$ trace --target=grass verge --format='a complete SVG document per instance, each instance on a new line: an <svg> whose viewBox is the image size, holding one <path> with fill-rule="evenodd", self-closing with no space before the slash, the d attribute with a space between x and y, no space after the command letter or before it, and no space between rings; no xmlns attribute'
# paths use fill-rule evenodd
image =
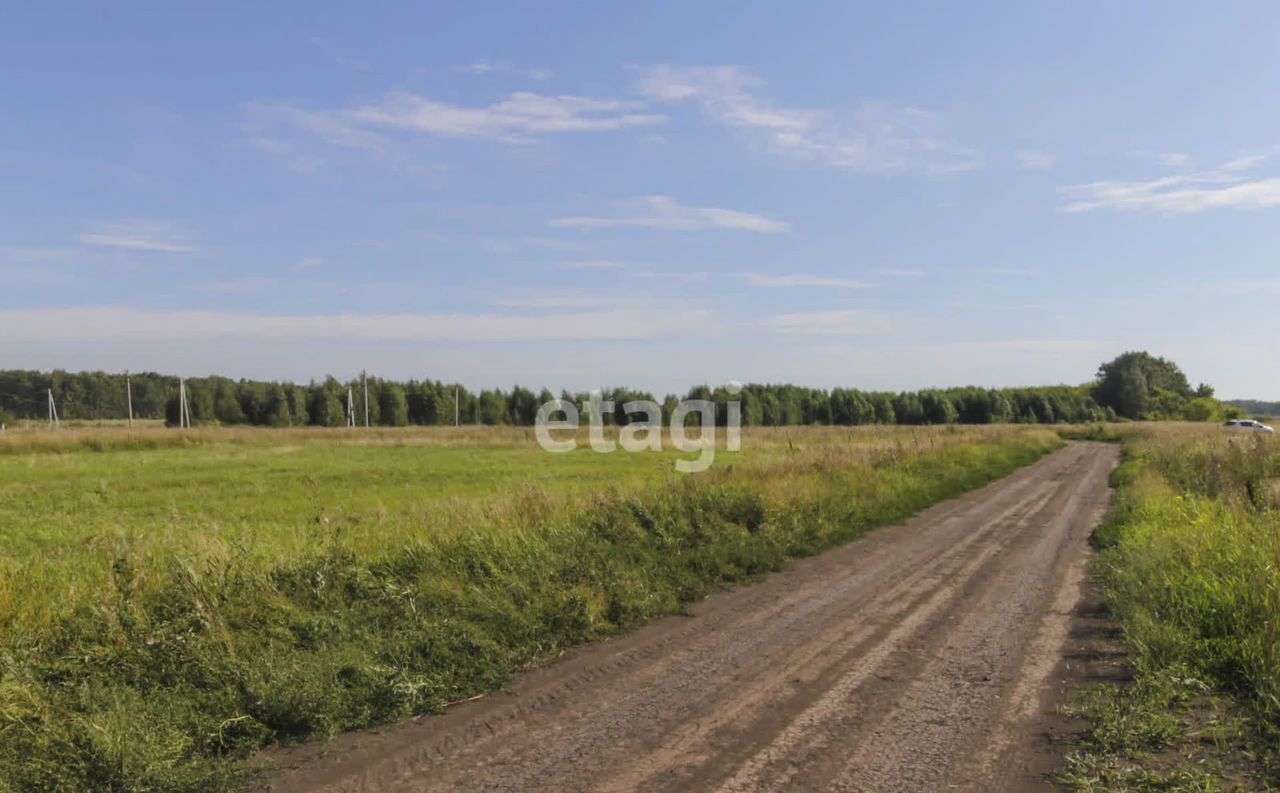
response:
<svg viewBox="0 0 1280 793"><path fill-rule="evenodd" d="M811 430L748 436L743 446L760 450L692 478L642 476L633 486L579 492L505 479L501 492L437 511L405 498L399 481L382 496L361 513L306 509L313 486L282 475L260 499L295 504L293 516L253 512L274 522L254 545L252 519L239 534L219 534L211 523L169 526L160 539L114 527L150 489L113 503L124 483L103 479L71 518L59 512L63 499L39 499L40 488L102 478L138 455L179 454L163 444L100 450L92 443L10 451L8 493L31 499L22 525L33 531L52 524L70 541L58 555L28 551L0 560L0 791L222 792L244 784L244 758L271 743L360 728L442 710L448 703L498 688L521 668L684 606L709 591L781 567L788 558L812 554L1006 475L1060 445L1056 436L1040 430L946 428L929 430ZM322 444L315 460L365 459L349 448L334 456L332 438L281 434L290 444ZM238 446L227 475L230 505L256 501L237 487L245 461ZM218 510L218 478L212 474L198 487L208 512ZM178 456L134 474L163 477L188 458ZM484 454L474 438L452 449L467 460ZM597 455L557 465L619 465ZM269 435L254 435L248 443L270 456ZM220 448L216 437L194 450L207 458ZM75 474L42 480L60 471L59 460ZM308 542L288 539L290 526ZM388 472L365 483L376 489Z"/></svg>
<svg viewBox="0 0 1280 793"><path fill-rule="evenodd" d="M1279 512L1280 448L1267 437L1231 435L1203 426L1129 428L1121 432L1126 458L1112 479L1117 488L1116 509L1095 535L1100 551L1095 568L1109 609L1123 631L1133 675L1131 684L1094 687L1078 694L1067 711L1085 720L1087 727L1060 780L1069 789L1084 791L1193 791L1270 790L1280 784L1280 518Z"/></svg>

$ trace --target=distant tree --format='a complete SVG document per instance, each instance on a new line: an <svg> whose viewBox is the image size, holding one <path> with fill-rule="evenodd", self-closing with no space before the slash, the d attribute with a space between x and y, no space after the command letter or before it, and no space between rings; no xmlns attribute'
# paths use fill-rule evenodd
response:
<svg viewBox="0 0 1280 793"><path fill-rule="evenodd" d="M954 403L943 393L936 391L926 391L921 394L919 399L926 423L938 425L955 423L958 418L958 412Z"/></svg>
<svg viewBox="0 0 1280 793"><path fill-rule="evenodd" d="M1244 399L1246 400L1226 400L1222 403L1230 408L1240 411L1241 416L1247 415L1271 417L1280 415L1280 402L1270 402L1259 400Z"/></svg>
<svg viewBox="0 0 1280 793"><path fill-rule="evenodd" d="M873 395L870 399L874 410L877 424L892 425L898 422L895 411L894 403L892 395L885 393L878 393Z"/></svg>
<svg viewBox="0 0 1280 793"><path fill-rule="evenodd" d="M990 413L990 423L1007 423L1013 421L1014 417L1014 409L1010 400L1002 393L992 389L989 393Z"/></svg>
<svg viewBox="0 0 1280 793"><path fill-rule="evenodd" d="M1224 417L1223 405L1210 397L1198 397L1189 401L1183 413L1184 418L1190 421L1208 421L1219 420Z"/></svg>
<svg viewBox="0 0 1280 793"><path fill-rule="evenodd" d="M404 387L401 384L389 381L379 381L376 388L377 415L379 424L386 426L407 426L409 422L408 404ZM376 398L371 395L371 402Z"/></svg>
<svg viewBox="0 0 1280 793"><path fill-rule="evenodd" d="M441 423L442 415L442 395L437 384L429 382L411 382L406 387L406 398L410 423L417 425L432 425Z"/></svg>
<svg viewBox="0 0 1280 793"><path fill-rule="evenodd" d="M535 422L539 403L537 397L531 390L517 385L513 387L508 398L508 407L507 411L510 421L515 424L525 426L532 426Z"/></svg>
<svg viewBox="0 0 1280 793"><path fill-rule="evenodd" d="M337 381L332 378L327 378L323 384L312 384L308 390L308 411L311 423L315 425L333 427L344 426L346 422L346 412L343 400L346 395L345 391Z"/></svg>
<svg viewBox="0 0 1280 793"><path fill-rule="evenodd" d="M278 383L272 383L266 385L260 409L251 419L256 424L277 427L287 427L293 424L288 395L284 387Z"/></svg>
<svg viewBox="0 0 1280 793"><path fill-rule="evenodd" d="M489 391L484 389L479 396L479 418L481 424L492 425L510 423L507 400L500 390Z"/></svg>
<svg viewBox="0 0 1280 793"><path fill-rule="evenodd" d="M1195 395L1184 373L1172 362L1145 352L1126 352L1115 359L1100 365L1093 390L1093 397L1099 405L1113 408L1118 415L1132 419L1139 419L1151 411L1155 389L1161 389L1174 395L1189 399Z"/></svg>
<svg viewBox="0 0 1280 793"><path fill-rule="evenodd" d="M899 424L910 425L919 425L927 422L921 399L917 394L910 392L905 392L900 394L895 398L893 406L895 415Z"/></svg>

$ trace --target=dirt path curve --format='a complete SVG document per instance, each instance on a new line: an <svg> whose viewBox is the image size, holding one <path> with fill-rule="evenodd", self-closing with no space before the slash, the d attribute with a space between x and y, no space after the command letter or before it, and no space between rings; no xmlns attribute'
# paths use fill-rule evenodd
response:
<svg viewBox="0 0 1280 793"><path fill-rule="evenodd" d="M714 595L692 608L692 616L661 620L626 636L586 648L520 677L509 690L426 719L341 738L282 757L285 767L265 787L273 793L439 791L569 792L758 791L1017 791L1046 789L1032 770L1035 740L1055 690L1051 682L1085 576L1087 537L1108 504L1107 479L1118 457L1113 447L1096 444L1074 444L990 486L928 510L899 526L886 528L750 586Z"/></svg>

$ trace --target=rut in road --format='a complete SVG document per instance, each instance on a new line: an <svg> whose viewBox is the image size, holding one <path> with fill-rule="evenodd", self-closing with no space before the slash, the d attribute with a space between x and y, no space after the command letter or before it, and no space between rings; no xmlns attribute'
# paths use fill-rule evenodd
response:
<svg viewBox="0 0 1280 793"><path fill-rule="evenodd" d="M692 616L664 619L623 637L578 651L520 677L509 690L417 722L332 740L317 758L300 751L264 788L275 793L433 791L595 791L599 793L682 791L820 791L1044 790L1026 767L1027 744L1054 693L1046 683L1062 652L1070 612L1081 592L1089 534L1109 504L1108 477L1118 458L1112 446L1076 443L992 485L944 504L748 586L715 595L691 608Z"/></svg>

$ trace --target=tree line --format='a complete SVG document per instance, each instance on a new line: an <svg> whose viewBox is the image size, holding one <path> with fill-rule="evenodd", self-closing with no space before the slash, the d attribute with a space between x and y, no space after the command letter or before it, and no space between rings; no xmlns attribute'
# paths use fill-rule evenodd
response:
<svg viewBox="0 0 1280 793"><path fill-rule="evenodd" d="M1244 399L1242 400L1224 400L1223 404L1237 408L1252 416L1262 416L1271 417L1280 416L1280 402Z"/></svg>
<svg viewBox="0 0 1280 793"><path fill-rule="evenodd" d="M664 420L669 420L681 398L713 400L720 421L725 421L727 403L738 400L744 426L903 424L1073 423L1135 419L1213 420L1240 413L1214 400L1212 387L1201 385L1194 390L1175 363L1136 351L1101 365L1095 380L1087 385L1014 388L963 387L899 392L869 391L847 388L821 389L785 384L747 384L736 395L724 387L695 386L682 396L668 395L659 401L650 393L624 388L601 388L601 397L614 403L605 423L624 424L639 417L624 410L626 401L652 401L661 404ZM541 405L557 396L579 406L591 398L588 392L533 391L524 387L471 391L461 384L430 380L397 381L380 378L341 380L331 377L301 385L288 383L212 377L186 379L188 410L193 424L344 427L351 412L357 424L387 426L473 424L531 426ZM62 419L101 420L126 418L129 410L125 375L91 372L0 370L0 421L46 418L47 390L52 391ZM129 375L134 417L179 424L178 377L148 372Z"/></svg>

